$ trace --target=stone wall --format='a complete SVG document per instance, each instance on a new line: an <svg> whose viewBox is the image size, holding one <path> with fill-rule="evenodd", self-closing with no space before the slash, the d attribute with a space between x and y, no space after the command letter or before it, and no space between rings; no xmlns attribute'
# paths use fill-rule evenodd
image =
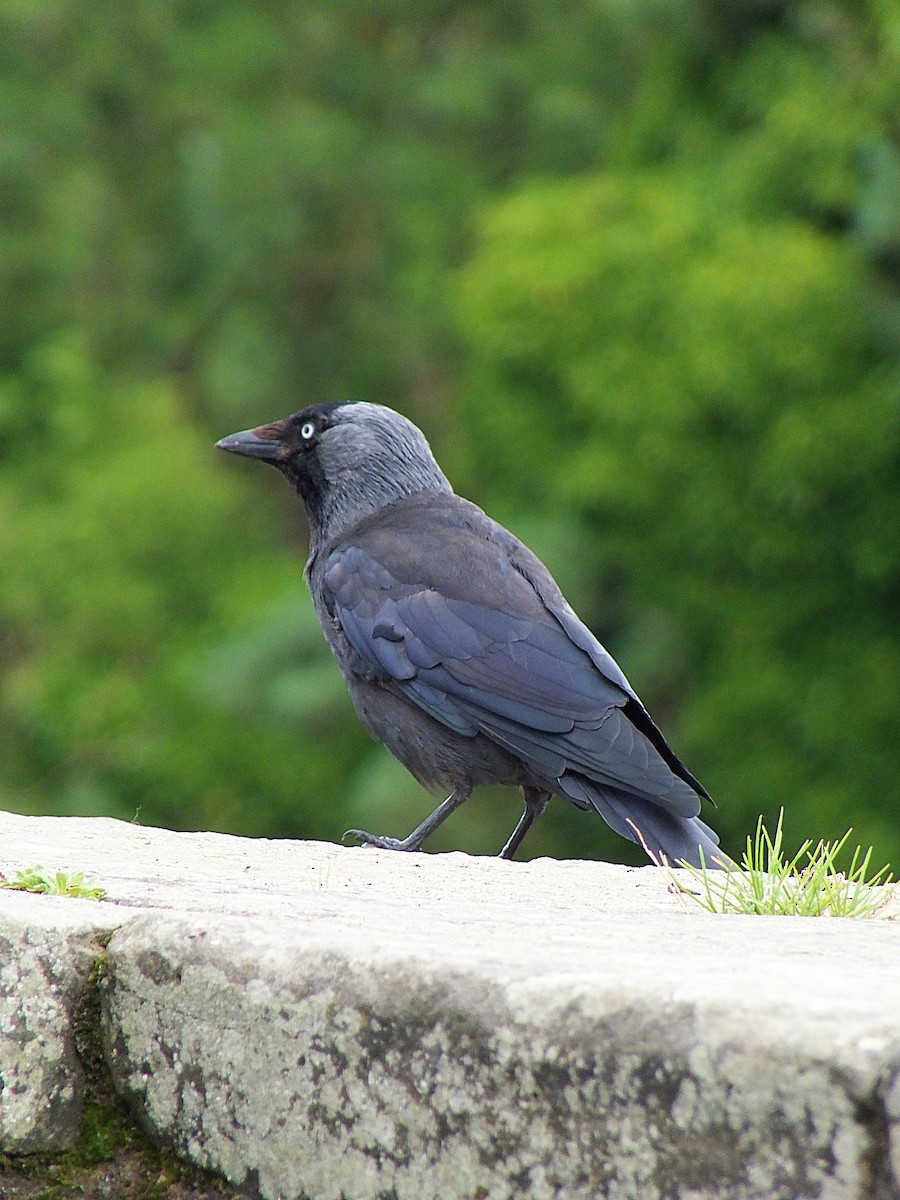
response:
<svg viewBox="0 0 900 1200"><path fill-rule="evenodd" d="M0 872L33 865L82 871L109 890L101 903L0 891L0 1153L25 1156L76 1144L92 1072L99 1072L162 1146L265 1200L483 1200L614 1197L618 1200L897 1200L900 1175L900 926L896 906L886 919L866 921L714 916L678 901L656 869L542 860L522 864L460 855L404 855L310 843L254 841L212 834L175 834L106 820L26 818L0 813ZM88 1011L101 1054L85 1064L83 1023Z"/></svg>

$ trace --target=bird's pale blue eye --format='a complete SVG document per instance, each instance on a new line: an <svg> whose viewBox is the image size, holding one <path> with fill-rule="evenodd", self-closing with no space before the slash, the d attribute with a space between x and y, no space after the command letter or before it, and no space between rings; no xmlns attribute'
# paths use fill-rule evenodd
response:
<svg viewBox="0 0 900 1200"><path fill-rule="evenodd" d="M315 433L315 426L313 422L305 422L301 428L300 433L303 440L307 441L312 439Z"/></svg>

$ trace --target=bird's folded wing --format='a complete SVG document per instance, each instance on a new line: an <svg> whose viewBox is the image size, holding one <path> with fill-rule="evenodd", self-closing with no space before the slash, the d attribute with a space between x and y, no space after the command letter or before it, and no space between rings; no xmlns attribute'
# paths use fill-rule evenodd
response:
<svg viewBox="0 0 900 1200"><path fill-rule="evenodd" d="M694 815L700 805L696 791L674 773L655 747L622 710L634 694L605 674L587 648L576 644L559 617L538 601L532 584L517 571L494 576L494 605L444 595L431 581L412 582L416 570L407 562L400 579L361 545L345 545L331 554L324 568L324 596L327 607L367 669L391 683L434 719L463 734L483 733L528 761L552 780L572 771L653 799L680 815ZM590 637L569 608L566 614Z"/></svg>

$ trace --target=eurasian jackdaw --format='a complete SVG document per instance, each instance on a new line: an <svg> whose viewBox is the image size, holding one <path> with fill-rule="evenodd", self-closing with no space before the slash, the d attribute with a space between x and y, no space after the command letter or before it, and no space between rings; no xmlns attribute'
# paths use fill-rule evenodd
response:
<svg viewBox="0 0 900 1200"><path fill-rule="evenodd" d="M449 797L404 840L350 831L360 842L381 848L414 851L481 784L521 785L525 810L500 855L510 859L554 793L581 809L597 811L616 832L671 860L716 865L718 836L697 816L706 791L670 748L615 661L575 614L547 569L524 544L473 504L457 496L438 465L422 432L400 413L372 403L337 402L315 405L279 421L221 439L218 448L271 463L291 482L304 502L312 535L306 577L324 634L342 671L360 721L428 789L451 789Z"/></svg>

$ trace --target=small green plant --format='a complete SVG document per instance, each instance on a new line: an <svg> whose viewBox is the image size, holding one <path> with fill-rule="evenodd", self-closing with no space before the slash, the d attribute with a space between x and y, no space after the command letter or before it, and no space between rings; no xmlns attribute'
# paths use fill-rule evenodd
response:
<svg viewBox="0 0 900 1200"><path fill-rule="evenodd" d="M100 900L106 893L106 889L86 882L82 872L70 874L61 871L53 872L46 870L41 864L19 870L12 879L7 879L0 873L0 888L53 895Z"/></svg>
<svg viewBox="0 0 900 1200"><path fill-rule="evenodd" d="M851 917L872 917L890 901L893 878L888 864L869 876L873 850L871 846L864 852L856 846L847 871L838 870L837 859L846 846L852 829L835 841L820 840L814 847L811 839L806 839L792 857L787 857L783 849L783 808L779 813L774 834L770 834L760 816L754 835L748 837L741 864L731 863L728 870L711 869L701 852L701 867L679 862L699 887L699 891L686 887L675 875L668 862L657 863L667 872L673 890L713 913Z"/></svg>

